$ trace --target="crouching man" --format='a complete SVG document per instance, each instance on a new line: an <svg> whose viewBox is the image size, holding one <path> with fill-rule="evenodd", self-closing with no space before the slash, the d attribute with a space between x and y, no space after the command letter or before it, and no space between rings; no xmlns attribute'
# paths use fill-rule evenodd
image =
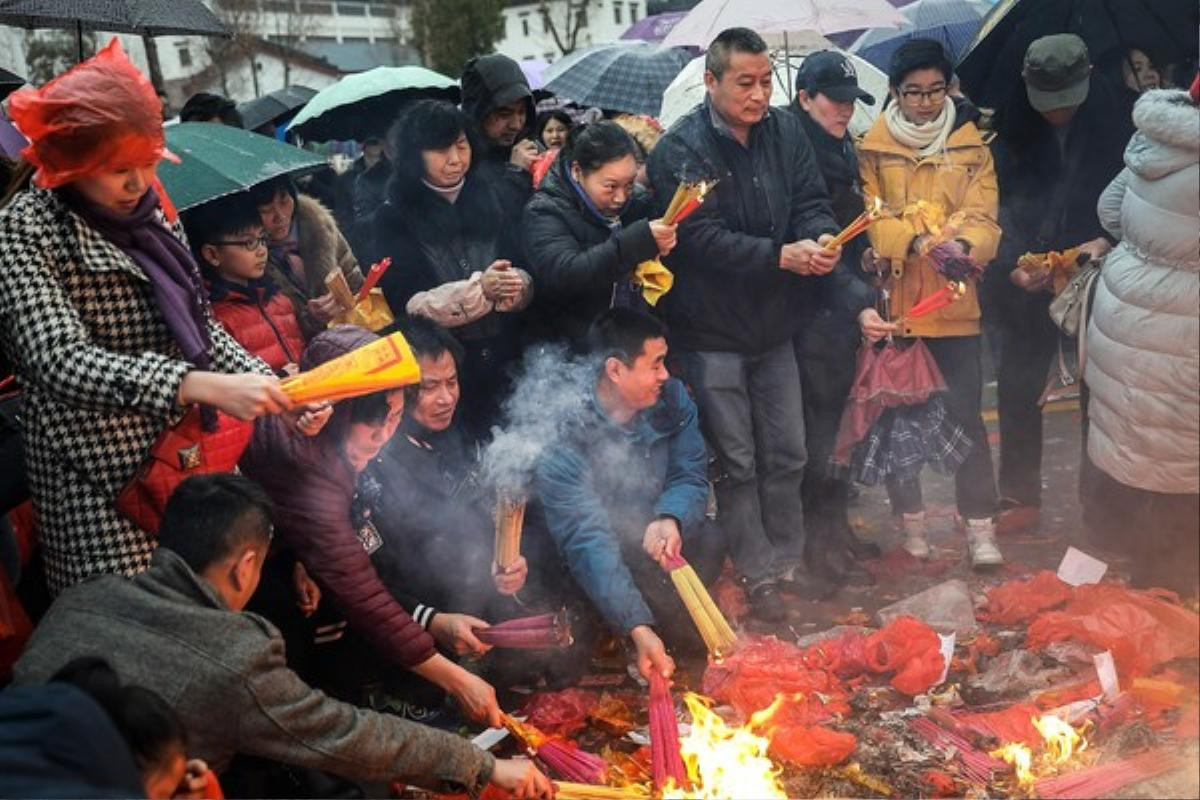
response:
<svg viewBox="0 0 1200 800"><path fill-rule="evenodd" d="M701 647L698 636L663 567L668 558L682 554L705 580L715 577L723 557L721 541L714 528L705 524L707 452L698 426L697 409L680 381L670 377L664 364L667 352L666 330L657 319L631 310L613 309L602 314L593 325L590 338L598 369L593 393L582 414L566 428L561 438L544 452L536 471L535 488L544 509L547 526L573 578L609 626L629 638L636 649L637 667L645 678L655 671L669 678L675 665L661 637L665 636L674 649L695 651Z"/></svg>

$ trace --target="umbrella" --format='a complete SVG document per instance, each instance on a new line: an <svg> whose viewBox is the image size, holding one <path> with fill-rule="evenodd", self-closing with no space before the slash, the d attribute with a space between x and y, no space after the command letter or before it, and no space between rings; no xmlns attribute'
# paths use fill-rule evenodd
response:
<svg viewBox="0 0 1200 800"><path fill-rule="evenodd" d="M152 37L170 35L202 35L227 37L232 35L210 9L200 0L0 0L0 24L30 29L51 28L75 30L80 60L82 60L82 30L96 30L120 33L130 33Z"/></svg>
<svg viewBox="0 0 1200 800"><path fill-rule="evenodd" d="M690 62L663 93L659 121L666 128L704 100L706 90L704 85L705 57L701 56ZM856 102L854 114L849 127L852 135L860 135L870 128L879 113L888 86L886 75L877 68L853 54L845 54L855 66L860 86L877 98L874 106L868 106L861 102ZM786 106L792 100L781 70L776 68L770 104L776 106ZM793 72L804 61L802 56L793 55L788 58ZM779 61L783 57L777 56L775 60Z"/></svg>
<svg viewBox="0 0 1200 800"><path fill-rule="evenodd" d="M187 122L165 127L167 147L180 158L180 163L161 162L158 173L162 183L177 208L181 211L230 194L244 190L264 181L286 174L302 174L326 166L323 158L294 146L246 130L218 124Z"/></svg>
<svg viewBox="0 0 1200 800"><path fill-rule="evenodd" d="M379 67L345 77L317 93L290 123L288 128L310 141L359 140L382 133L390 126L405 101L425 96L444 99L457 103L461 97L457 81L431 70L417 66L398 67Z"/></svg>
<svg viewBox="0 0 1200 800"><path fill-rule="evenodd" d="M825 34L848 30L902 25L906 19L885 0L701 0L670 32L662 42L667 45L707 47L720 32L730 27L748 27L760 33L812 30Z"/></svg>
<svg viewBox="0 0 1200 800"><path fill-rule="evenodd" d="M531 90L536 91L543 89L545 81L544 74L549 65L544 59L525 59L518 62Z"/></svg>
<svg viewBox="0 0 1200 800"><path fill-rule="evenodd" d="M1025 52L1032 41L1043 36L1058 33L1073 33L1081 37L1087 45L1093 64L1116 60L1132 47L1151 50L1159 66L1195 60L1198 48L1196 32L1200 22L1200 5L1194 0L1002 0L989 14L957 68L964 90L978 106L999 107L1008 102L1014 90L1022 85L1021 72Z"/></svg>
<svg viewBox="0 0 1200 800"><path fill-rule="evenodd" d="M242 118L244 127L248 130L254 130L267 123L277 124L281 118L293 113L302 107L317 94L316 90L300 85L292 85L238 105L238 110Z"/></svg>
<svg viewBox="0 0 1200 800"><path fill-rule="evenodd" d="M619 37L624 40L638 40L652 42L662 42L679 21L685 17L688 12L682 11L668 12L647 16L632 25Z"/></svg>
<svg viewBox="0 0 1200 800"><path fill-rule="evenodd" d="M862 34L849 49L871 63L886 69L894 52L903 44L915 38L927 38L939 41L953 60L957 60L970 44L992 6L981 0L917 0L899 9L908 22L899 29L873 29Z"/></svg>
<svg viewBox="0 0 1200 800"><path fill-rule="evenodd" d="M681 49L634 41L621 41L615 43L596 45L571 54L552 65L545 71L546 89L580 104L608 110L655 116L660 110L663 93L692 57Z"/></svg>
<svg viewBox="0 0 1200 800"><path fill-rule="evenodd" d="M2 109L0 111L0 156L7 158L14 161L18 159L22 150L29 145L29 141L9 120Z"/></svg>
<svg viewBox="0 0 1200 800"><path fill-rule="evenodd" d="M0 68L0 100L3 100L7 95L26 84L26 80L15 74Z"/></svg>

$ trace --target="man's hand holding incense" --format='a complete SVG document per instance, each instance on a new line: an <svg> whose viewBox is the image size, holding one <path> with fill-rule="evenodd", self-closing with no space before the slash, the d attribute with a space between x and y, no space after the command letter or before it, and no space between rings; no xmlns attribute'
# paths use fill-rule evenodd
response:
<svg viewBox="0 0 1200 800"><path fill-rule="evenodd" d="M676 558L680 556L682 545L681 534L678 523L675 519L668 517L661 517L651 522L647 527L644 535L643 548L650 558L662 565L667 557Z"/></svg>
<svg viewBox="0 0 1200 800"><path fill-rule="evenodd" d="M551 798L554 794L553 785L547 777L537 769L533 762L526 759L496 759L490 783L510 793L512 797L521 800L528 798Z"/></svg>
<svg viewBox="0 0 1200 800"><path fill-rule="evenodd" d="M345 310L331 291L324 295L311 299L307 303L307 308L311 315L322 323L326 323L333 319L333 317Z"/></svg>
<svg viewBox="0 0 1200 800"><path fill-rule="evenodd" d="M501 568L493 563L493 582L496 589L500 594L508 596L514 595L522 589L526 582L528 575L528 563L523 555L506 568Z"/></svg>
<svg viewBox="0 0 1200 800"><path fill-rule="evenodd" d="M490 627L487 622L465 614L438 612L429 625L429 632L441 646L454 652L458 655L482 655L492 647L484 643L475 636L473 629Z"/></svg>
<svg viewBox="0 0 1200 800"><path fill-rule="evenodd" d="M638 671L648 681L655 672L665 678L670 678L675 670L675 664L672 658L667 654L663 642L649 626L640 625L630 630L630 637L636 647Z"/></svg>
<svg viewBox="0 0 1200 800"><path fill-rule="evenodd" d="M780 267L801 276L823 275L829 273L836 265L841 254L840 248L833 250L826 248L823 244L807 239L783 245L780 254ZM826 235L821 239L827 241L833 238Z"/></svg>
<svg viewBox="0 0 1200 800"><path fill-rule="evenodd" d="M537 145L532 141L528 139L522 139L513 145L510 155L510 162L514 165L526 171L531 171L534 161L538 158L539 154Z"/></svg>

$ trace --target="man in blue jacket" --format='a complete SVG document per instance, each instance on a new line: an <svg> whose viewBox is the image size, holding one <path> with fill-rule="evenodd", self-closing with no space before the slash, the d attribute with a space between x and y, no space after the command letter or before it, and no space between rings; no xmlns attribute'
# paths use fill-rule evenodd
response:
<svg viewBox="0 0 1200 800"><path fill-rule="evenodd" d="M591 331L593 351L600 358L593 396L585 412L542 457L536 470L535 487L543 506L549 531L576 582L611 627L630 638L636 649L638 670L647 678L653 671L669 677L675 669L660 634L681 649L696 645L699 639L662 565L667 558L683 554L703 577L714 578L722 560L721 542L704 523L707 499L706 450L698 425L697 410L681 382L670 377L665 366L667 347L665 327L653 317L627 309L610 309L598 318Z"/></svg>

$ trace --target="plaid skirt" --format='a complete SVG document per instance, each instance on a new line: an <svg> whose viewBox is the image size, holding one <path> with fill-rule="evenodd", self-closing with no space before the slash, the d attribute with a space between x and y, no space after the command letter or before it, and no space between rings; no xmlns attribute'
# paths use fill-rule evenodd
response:
<svg viewBox="0 0 1200 800"><path fill-rule="evenodd" d="M968 456L973 443L963 428L949 417L942 397L935 395L924 403L887 409L869 430L866 436L854 447L849 468L842 468L842 474L866 485L876 485L890 478L901 480L916 479L925 464L944 474L953 474Z"/></svg>

